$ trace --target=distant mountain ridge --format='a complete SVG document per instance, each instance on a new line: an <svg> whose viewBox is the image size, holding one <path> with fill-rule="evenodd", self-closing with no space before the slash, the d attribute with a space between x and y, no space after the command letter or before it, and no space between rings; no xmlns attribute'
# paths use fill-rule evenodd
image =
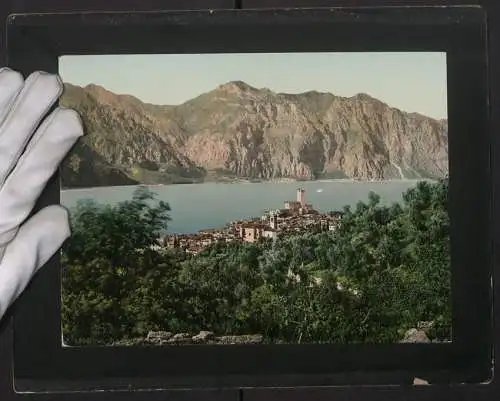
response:
<svg viewBox="0 0 500 401"><path fill-rule="evenodd" d="M401 178L438 178L446 176L448 171L448 151L447 120L438 120L415 113L407 113L391 107L367 94L359 94L349 98L313 91L297 94L276 93L268 89L257 89L241 81L233 81L219 86L213 90L177 106L149 105L130 95L117 95L97 85L82 87L66 84L61 104L73 108L81 113L87 133L64 162L62 169L62 185L67 188L108 185L185 183L211 181L290 179L306 180L336 178L378 179Z"/></svg>

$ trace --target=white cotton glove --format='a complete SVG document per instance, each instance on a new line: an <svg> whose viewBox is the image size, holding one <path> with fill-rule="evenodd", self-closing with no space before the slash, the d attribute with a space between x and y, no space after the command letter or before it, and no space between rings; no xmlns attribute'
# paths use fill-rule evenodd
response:
<svg viewBox="0 0 500 401"><path fill-rule="evenodd" d="M74 110L59 108L46 117L47 112L61 96L64 86L58 76L40 72L33 73L24 81L21 74L4 67L0 72L0 319L11 304L24 290L34 275L61 246L70 234L68 212L59 205L47 206L26 221L47 182L57 169L62 160L83 132L82 124L79 116Z"/></svg>

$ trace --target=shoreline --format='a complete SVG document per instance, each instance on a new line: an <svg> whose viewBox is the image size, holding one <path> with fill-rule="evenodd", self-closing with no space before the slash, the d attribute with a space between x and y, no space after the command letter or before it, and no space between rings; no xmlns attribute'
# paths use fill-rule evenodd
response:
<svg viewBox="0 0 500 401"><path fill-rule="evenodd" d="M256 181L246 180L240 180L228 182L216 182L212 181L210 182L182 184L143 184L127 185L105 186L84 187L68 188L64 188L59 191L62 193L69 192L86 191L95 190L103 188L121 188L145 186L149 188L168 187L174 186L199 185L213 184L222 185L247 184L290 184L294 183L298 185L305 185L311 183L355 183L364 184L375 183L377 184L393 182L408 182L431 181L435 181L435 179L427 178L416 178L412 179L400 178L395 178L376 180L366 180L346 178L347 179L330 179L308 180L282 179Z"/></svg>

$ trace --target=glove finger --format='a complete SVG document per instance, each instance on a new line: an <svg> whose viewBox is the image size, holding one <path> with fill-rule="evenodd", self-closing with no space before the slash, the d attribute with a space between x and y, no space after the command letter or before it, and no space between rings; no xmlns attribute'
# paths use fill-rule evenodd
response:
<svg viewBox="0 0 500 401"><path fill-rule="evenodd" d="M66 239L70 236L69 218L67 210L58 205L52 205L43 209L28 220L19 230L16 236L5 249L3 257L0 261L0 320L7 309L24 290L34 275L58 250Z"/></svg>
<svg viewBox="0 0 500 401"><path fill-rule="evenodd" d="M24 80L21 74L8 68L1 68L0 71L0 126L3 121L9 112L11 107L15 100L18 95L22 89L24 84Z"/></svg>
<svg viewBox="0 0 500 401"><path fill-rule="evenodd" d="M18 159L34 131L47 112L61 95L63 90L63 85L61 80L58 76L41 72L34 72L27 78L21 91L15 100L9 112L0 128L0 186L2 185Z"/></svg>
<svg viewBox="0 0 500 401"><path fill-rule="evenodd" d="M29 143L14 169L9 176L0 190L0 246L9 242L15 235L17 228L28 216L35 204L47 182L56 171L62 160L77 140L83 133L83 127L78 113L71 109L57 108L40 126Z"/></svg>

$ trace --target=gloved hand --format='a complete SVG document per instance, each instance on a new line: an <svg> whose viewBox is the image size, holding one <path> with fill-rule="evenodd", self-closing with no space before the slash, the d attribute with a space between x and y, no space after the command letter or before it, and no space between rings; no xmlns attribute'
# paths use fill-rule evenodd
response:
<svg viewBox="0 0 500 401"><path fill-rule="evenodd" d="M83 133L83 127L79 116L74 110L59 108L46 117L49 110L62 94L63 86L60 77L42 72L35 72L24 81L21 74L4 67L0 72L0 320L7 309L22 292L40 267L44 265L70 235L68 212L59 205L48 206L27 219L47 182L56 170L64 157Z"/></svg>

